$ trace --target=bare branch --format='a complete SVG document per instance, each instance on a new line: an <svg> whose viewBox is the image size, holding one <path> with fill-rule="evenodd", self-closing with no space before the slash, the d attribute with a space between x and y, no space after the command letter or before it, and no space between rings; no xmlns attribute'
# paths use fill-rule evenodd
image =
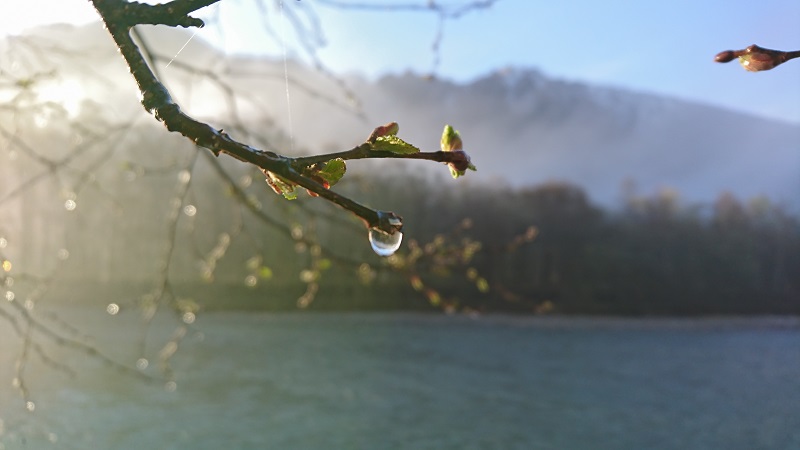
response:
<svg viewBox="0 0 800 450"><path fill-rule="evenodd" d="M140 24L191 27L204 27L204 22L187 14L215 3L220 0L176 0L163 4L151 5L125 0L91 0L99 12L101 8L106 13L101 15L119 25L135 26Z"/></svg>

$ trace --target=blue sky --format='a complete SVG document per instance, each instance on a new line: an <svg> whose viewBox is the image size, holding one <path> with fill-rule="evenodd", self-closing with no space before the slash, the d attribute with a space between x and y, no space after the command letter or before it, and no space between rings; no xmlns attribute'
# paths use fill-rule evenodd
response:
<svg viewBox="0 0 800 450"><path fill-rule="evenodd" d="M493 6L445 23L436 75L464 82L502 67L536 68L553 77L591 82L695 100L800 123L800 59L769 72L748 73L734 63L725 65L713 63L713 56L720 51L754 44L784 50L800 50L800 0L727 1L679 0L666 1L576 0L568 2L520 0L500 0ZM437 30L437 16L423 12L382 12L343 10L327 7L313 0L284 0L284 15L281 21L279 0L262 0L268 7L278 36L285 36L290 55L295 44L286 18L291 8L309 8L319 17L326 43L317 52L324 63L334 71L359 72L372 77L387 72L413 71L424 75L431 72L435 55L431 49ZM262 30L254 0L225 0L207 9L210 15L219 14L222 20L199 31L198 36L232 52L281 55L282 49ZM94 18L87 0L14 0L0 21L0 28L12 33L24 26L61 20L83 23ZM391 3L425 4L428 0L360 0L364 3L384 5ZM458 4L466 1L440 0L439 4Z"/></svg>
<svg viewBox="0 0 800 450"><path fill-rule="evenodd" d="M586 81L691 99L800 123L800 60L792 61L772 72L748 73L734 63L724 65L713 62L713 56L721 50L744 47L753 44L784 50L800 49L800 2L795 0L766 0L761 2L676 0L662 1L579 0L566 2L517 0L499 0L494 6L445 22L437 75L465 82L503 66L534 67L551 76L578 81ZM431 13L417 12L380 13L371 11L336 10L309 0L302 0L320 16L326 43L318 53L333 70L358 72L373 76L386 72L413 71L424 74L432 71L434 56L431 47L437 31L437 17ZM236 32L237 38L228 33L225 41L229 51L258 53L269 47L269 37ZM372 4L398 3L373 0ZM298 7L287 0L285 8ZM236 18L236 12L230 11L226 17ZM466 3L452 0L443 4Z"/></svg>

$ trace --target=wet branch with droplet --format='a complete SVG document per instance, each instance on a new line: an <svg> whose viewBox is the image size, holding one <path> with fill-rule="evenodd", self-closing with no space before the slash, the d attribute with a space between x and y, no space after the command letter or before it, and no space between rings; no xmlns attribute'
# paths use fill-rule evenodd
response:
<svg viewBox="0 0 800 450"><path fill-rule="evenodd" d="M204 27L203 21L189 15L193 12L220 0L177 0L157 5L149 5L127 0L91 0L125 60L142 96L142 105L171 131L179 133L218 156L221 152L260 167L273 190L289 199L296 198L295 188L299 186L306 189L311 196L323 198L353 213L363 221L370 232L370 243L390 241L398 246L402 235L387 239L382 235L393 236L403 228L402 218L393 212L374 210L329 189L345 174L345 160L377 158L423 159L447 164L454 178L464 175L466 169L475 170L468 155L463 151L460 136L448 124L442 138L442 150L437 152L423 152L397 137L398 127L395 122L378 127L370 135L366 142L347 151L307 157L291 158L269 151L260 150L235 140L222 130L196 120L182 112L179 106L172 99L169 92L154 73L130 34L134 26L141 24L193 27ZM383 233L375 239L375 232Z"/></svg>

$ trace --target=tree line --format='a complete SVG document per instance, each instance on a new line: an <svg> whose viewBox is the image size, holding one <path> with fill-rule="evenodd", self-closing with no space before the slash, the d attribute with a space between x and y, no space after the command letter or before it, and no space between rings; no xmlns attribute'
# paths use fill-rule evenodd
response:
<svg viewBox="0 0 800 450"><path fill-rule="evenodd" d="M162 170L136 176L137 168L121 167L115 177L105 179L104 190L115 192L118 210L95 208L66 223L65 233L74 244L61 279L78 298L83 287L94 296L120 297L120 285L126 293L142 291L160 271L168 271L176 301L207 309L418 309L580 314L800 314L800 221L783 207L763 197L744 201L724 192L711 205L687 204L675 192L665 191L647 196L628 194L619 209L605 209L593 204L588 193L576 185L558 182L521 188L466 181L454 188L418 172L377 170L356 174L339 188L402 213L407 224L403 247L393 258L380 258L371 251L363 225L310 196L287 202L269 191L261 173L234 165L225 166L233 185L214 175L208 163L200 157L190 171ZM152 219L168 216L173 209L176 217L169 263L162 259L170 237L167 223ZM166 197L184 182L190 185L182 197ZM87 194L78 203L103 203Z"/></svg>

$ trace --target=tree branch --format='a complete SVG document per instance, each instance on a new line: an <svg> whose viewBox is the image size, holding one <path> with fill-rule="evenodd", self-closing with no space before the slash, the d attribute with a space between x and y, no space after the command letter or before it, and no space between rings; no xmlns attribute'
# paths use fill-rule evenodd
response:
<svg viewBox="0 0 800 450"><path fill-rule="evenodd" d="M256 165L266 172L271 172L292 183L300 186L352 212L362 219L368 228L378 228L390 234L402 229L402 219L394 213L374 210L330 190L313 179L303 176L292 164L292 159L267 151L261 151L233 139L225 132L198 121L183 113L171 97L167 89L154 74L130 35L131 28L138 24L163 24L173 26L203 26L202 21L186 16L186 13L215 2L210 0L179 0L157 7L135 3L130 3L126 0L91 0L124 58L137 84L142 96L142 105L171 131L177 132L192 140L196 145L209 149L216 155L226 153L240 160Z"/></svg>
<svg viewBox="0 0 800 450"><path fill-rule="evenodd" d="M377 158L411 159L426 160L443 163L454 163L461 159L458 153L441 151L432 152L400 153L372 150L370 143L365 143L346 151L302 157L290 158L290 163L295 170L300 171L314 164L329 161L333 159L354 160L360 159Z"/></svg>
<svg viewBox="0 0 800 450"><path fill-rule="evenodd" d="M133 26L141 24L189 27L204 27L202 20L187 15L197 10L215 3L220 0L176 0L163 4L151 5L125 0L90 0L106 22L111 21L119 25Z"/></svg>

